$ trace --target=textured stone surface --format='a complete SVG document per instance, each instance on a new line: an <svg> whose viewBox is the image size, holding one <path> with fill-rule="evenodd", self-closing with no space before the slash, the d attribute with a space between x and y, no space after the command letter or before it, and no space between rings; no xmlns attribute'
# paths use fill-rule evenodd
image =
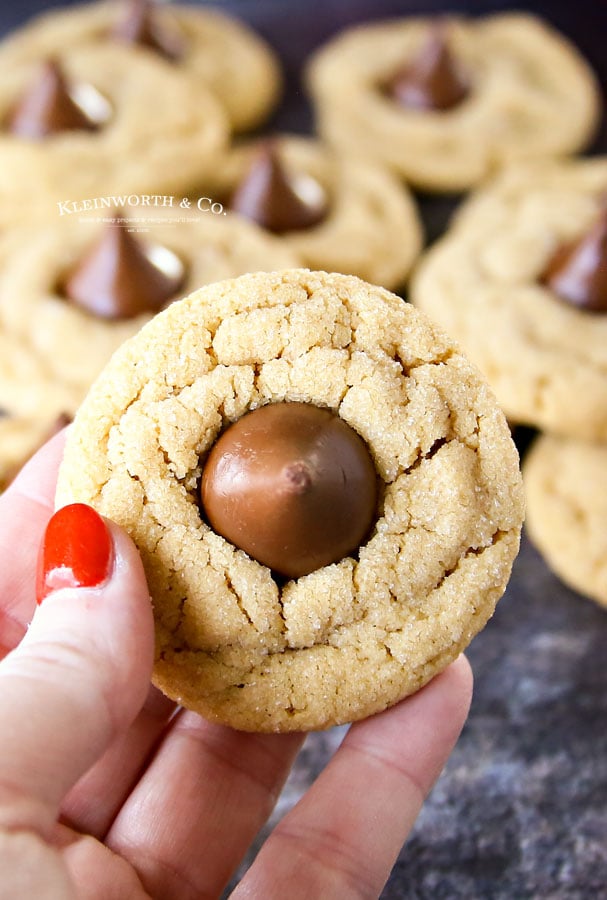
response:
<svg viewBox="0 0 607 900"><path fill-rule="evenodd" d="M578 898L604 895L607 883L607 750L605 673L603 660L607 629L606 612L570 591L550 574L528 541L524 541L510 586L491 623L470 648L469 656L475 672L476 689L470 718L446 770L423 811L410 842L402 854L383 897L484 898Z"/></svg>

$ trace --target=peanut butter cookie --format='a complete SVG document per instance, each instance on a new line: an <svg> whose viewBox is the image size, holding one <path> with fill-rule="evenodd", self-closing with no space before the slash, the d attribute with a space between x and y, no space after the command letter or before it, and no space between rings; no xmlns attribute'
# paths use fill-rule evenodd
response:
<svg viewBox="0 0 607 900"><path fill-rule="evenodd" d="M508 162L522 159L558 157L575 152L587 144L597 127L601 104L595 76L576 49L561 35L535 17L520 13L504 13L482 18L411 18L358 26L339 35L316 53L308 65L307 80L316 108L318 130L325 139L342 152L354 153L385 165L417 187L438 192L461 191L476 185L495 169Z"/></svg>
<svg viewBox="0 0 607 900"><path fill-rule="evenodd" d="M6 68L0 80L0 116L4 126L0 134L0 223L7 225L23 222L58 220L61 202L88 200L106 195L165 194L179 194L182 186L193 181L201 182L216 164L217 156L227 140L227 122L218 101L196 80L172 69L143 50L110 44L63 51L52 63L23 62Z"/></svg>
<svg viewBox="0 0 607 900"><path fill-rule="evenodd" d="M0 70L3 74L18 64L43 60L89 45L94 49L95 45L143 48L149 57L167 63L163 68L170 79L172 71L194 80L204 94L209 89L224 108L232 129L239 131L250 129L260 124L276 105L282 86L282 78L277 58L265 41L243 22L215 8L127 0L127 2L103 2L72 6L47 12L38 16L0 43ZM161 94L144 109L147 117L154 119L162 112ZM133 65L138 65L136 52Z"/></svg>
<svg viewBox="0 0 607 900"><path fill-rule="evenodd" d="M528 510L527 523L529 534L550 566L561 579L575 590L593 599L603 606L607 606L607 543L604 525L607 515L607 446L545 435L538 438L526 457L523 471Z"/></svg>
<svg viewBox="0 0 607 900"><path fill-rule="evenodd" d="M511 421L539 427L551 432L584 439L607 441L607 220L604 208L607 194L607 159L597 158L570 162L531 164L514 167L469 199L447 234L423 259L412 282L412 302L442 325L456 339L486 376Z"/></svg>
<svg viewBox="0 0 607 900"><path fill-rule="evenodd" d="M212 190L234 209L280 236L309 268L353 274L389 289L402 287L422 247L422 226L414 200L408 189L392 174L375 165L339 155L318 140L287 135L276 135L270 139L239 146L226 155L216 170Z"/></svg>
<svg viewBox="0 0 607 900"><path fill-rule="evenodd" d="M488 620L506 585L519 542L523 505L518 458L505 420L482 378L440 330L398 297L351 276L290 270L271 274L254 274L202 288L158 315L118 351L91 390L72 426L58 484L57 504L84 501L127 528L141 551L153 599L157 636L154 682L176 701L212 719L246 730L281 731L323 728L373 714L419 688L456 657Z"/></svg>

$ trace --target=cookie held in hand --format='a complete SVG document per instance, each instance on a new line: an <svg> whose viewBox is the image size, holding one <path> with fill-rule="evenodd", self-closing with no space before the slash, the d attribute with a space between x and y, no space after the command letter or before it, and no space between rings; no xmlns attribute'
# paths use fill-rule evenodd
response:
<svg viewBox="0 0 607 900"><path fill-rule="evenodd" d="M58 484L57 504L85 501L126 528L141 551L154 605L157 643L154 682L173 699L211 719L250 731L311 730L358 719L383 709L415 691L456 658L491 615L505 587L518 548L523 508L518 458L506 421L483 380L446 336L397 296L353 277L298 269L268 274L258 273L208 286L171 305L118 350L84 401L70 433ZM216 510L233 503L237 522L246 517L247 543L238 530L212 527ZM282 414L286 408L311 411L294 426ZM312 564L299 571L290 565L311 548ZM307 539L306 531L325 528L327 556L322 542ZM365 498L347 499L348 529L343 526L343 507L350 488ZM210 477L210 505L203 482Z"/></svg>

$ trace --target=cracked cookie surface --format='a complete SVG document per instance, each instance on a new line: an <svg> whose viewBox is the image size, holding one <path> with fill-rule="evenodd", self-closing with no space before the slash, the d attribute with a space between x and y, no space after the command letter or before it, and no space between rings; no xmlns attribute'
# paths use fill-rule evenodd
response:
<svg viewBox="0 0 607 900"><path fill-rule="evenodd" d="M505 587L519 543L523 502L518 457L505 420L483 379L445 335L398 297L353 277L298 269L251 275L205 287L163 311L117 352L83 403L71 430L59 480L57 503L87 502L128 529L142 554L155 610L157 645L154 681L167 695L210 718L246 730L279 731L323 728L373 714L418 689L454 659L488 620ZM373 532L357 554L286 583L211 530L200 515L197 496L202 461L221 431L252 408L286 399L331 408L362 436L372 454L382 491Z"/></svg>
<svg viewBox="0 0 607 900"><path fill-rule="evenodd" d="M530 536L553 570L567 585L607 607L607 542L604 525L607 517L607 446L545 435L538 438L525 459L523 471L528 510L527 525Z"/></svg>
<svg viewBox="0 0 607 900"><path fill-rule="evenodd" d="M456 339L488 379L504 411L512 422L535 426L557 434L601 441L607 441L607 315L588 312L559 299L540 279L557 249L581 238L601 213L607 188L607 158L514 166L466 201L447 234L424 256L410 286L412 302L442 325Z"/></svg>

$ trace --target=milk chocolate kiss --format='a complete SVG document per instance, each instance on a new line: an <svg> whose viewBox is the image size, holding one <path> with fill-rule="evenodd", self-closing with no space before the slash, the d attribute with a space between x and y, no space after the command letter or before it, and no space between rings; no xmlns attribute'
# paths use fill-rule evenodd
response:
<svg viewBox="0 0 607 900"><path fill-rule="evenodd" d="M51 134L67 130L81 130L94 131L99 127L72 98L69 86L58 63L54 60L48 60L41 65L35 78L20 99L9 117L8 129L11 133L21 137L39 139Z"/></svg>
<svg viewBox="0 0 607 900"><path fill-rule="evenodd" d="M390 79L386 88L389 95L403 107L421 110L445 111L457 106L465 99L469 92L469 86L457 62L449 49L445 28L436 25L432 30L418 55L411 63L400 70Z"/></svg>
<svg viewBox="0 0 607 900"><path fill-rule="evenodd" d="M233 210L257 223L267 230L279 234L295 230L306 229L321 222L327 214L327 204L318 184L318 196L306 197L298 188L297 180L286 171L280 159L276 148L271 142L263 146L245 178L236 190L231 199L230 205Z"/></svg>
<svg viewBox="0 0 607 900"><path fill-rule="evenodd" d="M131 318L145 312L156 313L176 294L184 280L184 271L174 275L165 273L151 258L147 248L118 223L110 223L103 232L100 238L60 286L61 293L70 300L98 317L115 320Z"/></svg>
<svg viewBox="0 0 607 900"><path fill-rule="evenodd" d="M149 48L169 59L175 61L182 55L183 49L182 45L174 35L166 33L156 19L155 11L156 3L152 0L130 0L124 4L125 8L123 16L115 25L111 33L113 37L119 40Z"/></svg>
<svg viewBox="0 0 607 900"><path fill-rule="evenodd" d="M575 243L559 248L550 261L540 280L561 299L586 311L597 313L607 313L607 209L601 215L592 228Z"/></svg>
<svg viewBox="0 0 607 900"><path fill-rule="evenodd" d="M329 410L304 403L286 402L267 405L245 415L226 430L212 447L203 469L200 490L203 511L214 530L255 559L283 576L296 578L335 562L356 551L371 529L376 512L377 478L373 462L364 441L346 422Z"/></svg>

